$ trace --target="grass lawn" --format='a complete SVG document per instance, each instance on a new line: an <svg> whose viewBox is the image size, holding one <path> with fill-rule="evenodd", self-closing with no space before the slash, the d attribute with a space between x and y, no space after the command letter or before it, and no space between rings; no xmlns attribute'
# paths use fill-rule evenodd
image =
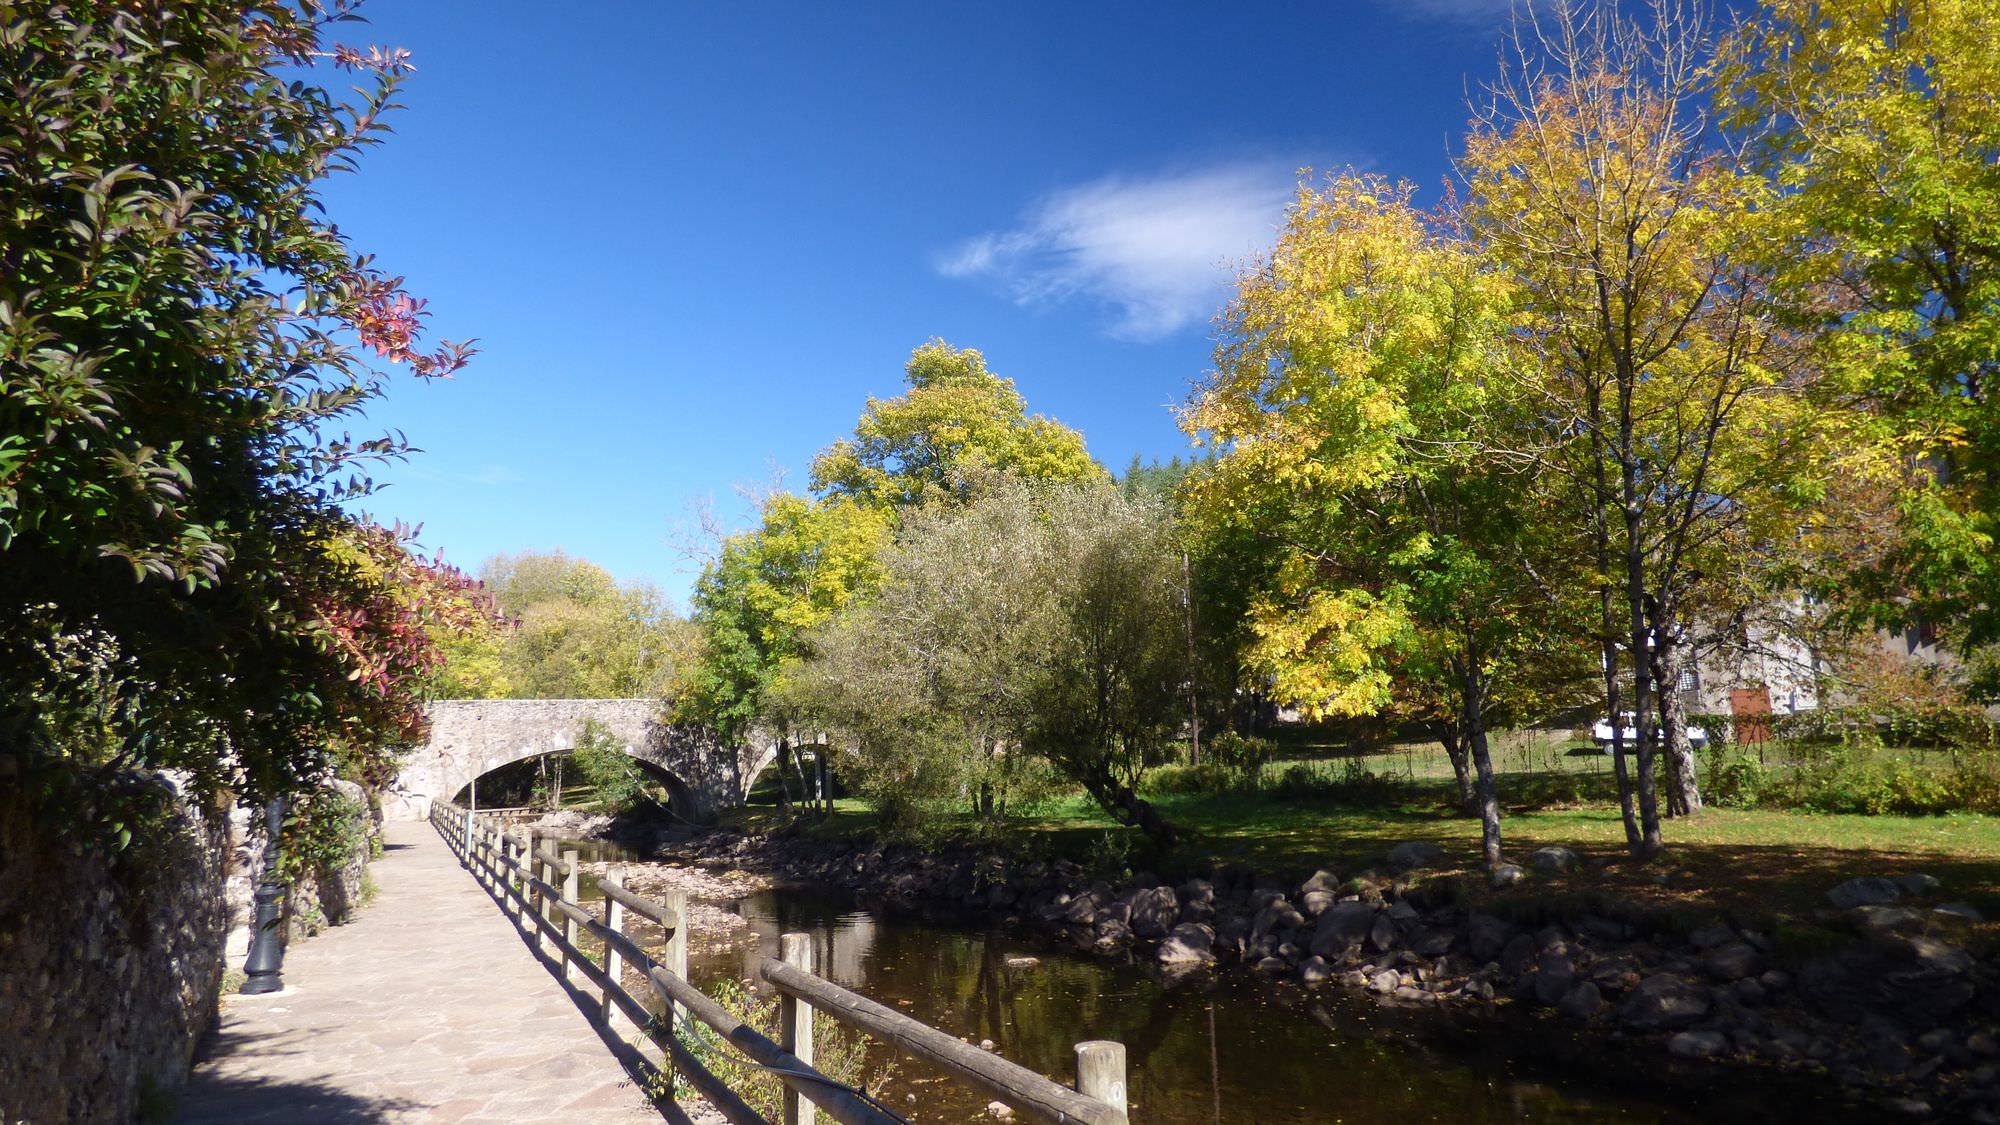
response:
<svg viewBox="0 0 2000 1125"><path fill-rule="evenodd" d="M1497 749L1506 851L1515 860L1542 845L1563 845L1604 865L1562 880L1495 895L1476 879L1465 880L1478 898L1530 898L1550 892L1602 895L1667 907L1697 917L1727 912L1747 920L1779 916L1808 921L1828 888L1852 876L1926 872L1942 880L1944 898L1971 902L2000 920L2000 817L1963 813L1936 816L1832 815L1790 811L1711 809L1664 824L1668 853L1648 865L1627 859L1609 764L1562 738L1505 740ZM1240 863L1281 877L1300 877L1323 865L1345 874L1378 863L1389 847L1407 840L1431 841L1444 847L1446 869L1477 870L1479 823L1449 808L1449 765L1435 748L1410 745L1382 750L1366 758L1370 771L1398 780L1381 799L1364 803L1272 791L1149 795L1187 837L1166 854L1149 854L1134 832L1119 827L1081 795L1057 800L1012 821L1007 845L1030 854L1068 857L1104 871L1148 867L1168 876L1198 870L1211 861ZM830 820L807 830L818 837L866 837L879 827L866 802L845 797ZM1293 768L1330 773L1346 764L1306 747L1289 746L1290 753L1308 755L1266 766L1267 778ZM773 809L753 806L734 815L737 824L753 830L775 826ZM2000 923L1981 927L2000 941ZM948 836L961 826L946 823L938 830Z"/></svg>

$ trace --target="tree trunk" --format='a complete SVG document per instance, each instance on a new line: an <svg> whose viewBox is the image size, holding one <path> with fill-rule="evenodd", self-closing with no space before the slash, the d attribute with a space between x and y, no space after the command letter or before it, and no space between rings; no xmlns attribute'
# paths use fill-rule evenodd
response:
<svg viewBox="0 0 2000 1125"><path fill-rule="evenodd" d="M1453 768L1457 786L1460 809L1468 813L1476 811L1477 797L1469 755L1457 719L1448 718L1441 721L1438 737Z"/></svg>
<svg viewBox="0 0 2000 1125"><path fill-rule="evenodd" d="M1486 674L1475 659L1461 657L1454 662L1458 676L1458 698L1462 704L1458 726L1465 753L1472 759L1472 771L1478 775L1478 810L1480 814L1480 849L1489 870L1500 866L1500 788L1494 779L1494 760L1486 741Z"/></svg>
<svg viewBox="0 0 2000 1125"><path fill-rule="evenodd" d="M1626 597L1632 653L1634 716L1637 739L1636 793L1639 807L1641 839L1636 858L1651 859L1663 850L1657 792L1656 775L1659 726L1650 652L1652 632L1646 610L1645 555L1637 470L1634 458L1628 456L1623 459Z"/></svg>
<svg viewBox="0 0 2000 1125"><path fill-rule="evenodd" d="M1611 732L1611 752L1628 849L1636 856L1640 851L1642 839L1635 808L1634 793L1623 740L1622 695L1618 675L1616 600L1608 578L1612 574L1609 523L1606 507L1610 492L1601 422L1603 418L1602 387L1592 381L1587 392L1594 476L1590 516L1590 526L1599 574L1605 577L1599 591L1602 638L1601 660L1605 686L1606 713Z"/></svg>
<svg viewBox="0 0 2000 1125"><path fill-rule="evenodd" d="M1656 643L1654 670L1659 690L1662 750L1668 779L1668 815L1685 815L1702 808L1697 763L1687 734L1686 709L1678 687L1680 666L1686 654L1672 630L1663 626L1655 629Z"/></svg>
<svg viewBox="0 0 2000 1125"><path fill-rule="evenodd" d="M789 818L791 814L792 799L788 765L789 761L789 742L782 739L777 748L776 762L779 784L779 812L782 817Z"/></svg>

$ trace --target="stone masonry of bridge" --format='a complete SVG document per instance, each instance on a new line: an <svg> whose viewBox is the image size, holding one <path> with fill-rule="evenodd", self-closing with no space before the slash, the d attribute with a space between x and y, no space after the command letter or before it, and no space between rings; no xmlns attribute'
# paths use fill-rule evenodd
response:
<svg viewBox="0 0 2000 1125"><path fill-rule="evenodd" d="M377 898L352 921L288 950L283 968L285 988L276 994L226 997L221 1022L178 1105L179 1125L338 1125L418 1122L484 1125L658 1125L662 1120L585 1014L598 998L566 989L426 823L388 824L388 851L371 867L379 886Z"/></svg>
<svg viewBox="0 0 2000 1125"><path fill-rule="evenodd" d="M727 748L696 732L660 721L660 701L653 699L443 700L430 705L431 738L407 754L398 776L383 797L384 818L394 821L425 820L434 801L449 801L474 778L503 765L573 748L586 720L595 719L623 743L626 752L668 778L675 802L684 806L690 820L708 820L721 810L740 805L757 775L775 756L770 738L755 734L740 748Z"/></svg>

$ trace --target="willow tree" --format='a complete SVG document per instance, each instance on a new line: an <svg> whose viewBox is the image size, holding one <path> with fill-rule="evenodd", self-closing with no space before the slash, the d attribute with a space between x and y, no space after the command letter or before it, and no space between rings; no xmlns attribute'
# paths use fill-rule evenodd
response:
<svg viewBox="0 0 2000 1125"><path fill-rule="evenodd" d="M1525 461L1496 453L1520 445L1512 430L1527 421L1511 394L1510 286L1465 243L1414 210L1408 187L1350 173L1318 191L1302 187L1270 257L1241 281L1212 378L1199 388L1182 421L1192 435L1223 450L1214 470L1199 480L1197 506L1217 519L1253 510L1279 562L1274 578L1253 602L1248 660L1282 698L1317 716L1371 714L1393 704L1399 676L1431 677L1475 771L1487 863L1502 862L1499 806L1485 723L1505 681L1539 647L1566 600L1555 554L1541 549L1535 491Z"/></svg>
<svg viewBox="0 0 2000 1125"><path fill-rule="evenodd" d="M849 751L849 772L884 812L906 819L935 806L966 808L987 819L1005 815L1009 796L1032 795L1052 775L1079 786L1115 819L1164 841L1174 830L1138 792L1141 777L1180 729L1187 660L1182 629L1183 574L1173 520L1158 499L1125 495L1108 483L1061 484L990 472L970 481L963 504L934 505L911 515L885 561L880 590L812 639L810 656L786 674L777 694L838 736Z"/></svg>
<svg viewBox="0 0 2000 1125"><path fill-rule="evenodd" d="M1527 17L1514 34L1518 64L1505 69L1490 106L1476 121L1462 161L1470 233L1513 278L1520 291L1519 328L1530 357L1519 367L1545 421L1538 462L1576 485L1579 549L1594 558L1607 711L1620 714L1623 660L1636 714L1636 778L1628 772L1622 737L1613 742L1629 845L1637 856L1662 848L1656 774L1664 739L1675 802L1691 810L1701 803L1691 751L1658 685L1677 677L1689 590L1702 579L1698 553L1765 505L1790 503L1811 491L1812 414L1800 392L1807 377L1801 347L1770 312L1766 263L1774 234L1764 215L1768 185L1707 142L1708 46L1699 24L1679 5L1663 0L1629 20L1610 5Z"/></svg>

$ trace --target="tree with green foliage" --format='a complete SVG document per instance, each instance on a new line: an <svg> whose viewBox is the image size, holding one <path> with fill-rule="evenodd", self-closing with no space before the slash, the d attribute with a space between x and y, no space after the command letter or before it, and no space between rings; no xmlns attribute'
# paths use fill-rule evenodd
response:
<svg viewBox="0 0 2000 1125"><path fill-rule="evenodd" d="M329 731L351 745L409 736L407 698L427 661L371 652L366 644L410 641L347 615L377 600L374 581L326 562L374 534L351 523L337 506L368 491L364 463L401 452L396 439L352 440L339 429L385 386L369 355L431 378L450 374L470 354L467 346L419 347L424 308L338 233L323 211L319 185L379 138L408 68L405 52L333 44L325 36L352 15L347 0L156 5L24 0L0 17L0 215L0 652L0 741L27 752L31 764L78 763L50 722L49 699L77 699L87 678L117 752L85 773L136 766L185 768L202 787L229 786L253 798L294 789L329 769ZM360 80L352 96L314 84L313 68L331 66ZM92 652L87 676L62 652Z"/></svg>
<svg viewBox="0 0 2000 1125"><path fill-rule="evenodd" d="M808 657L787 673L777 693L797 712L834 733L850 751L842 767L886 814L907 822L935 809L966 809L991 820L1046 790L1053 776L1081 787L1115 818L1164 840L1173 830L1136 791L1145 769L1159 760L1184 719L1179 705L1186 666L1180 628L1183 586L1178 544L1169 511L1155 499L1127 497L1107 484L1060 485L991 472L969 482L963 503L914 511L885 559L880 589L811 639Z"/></svg>
<svg viewBox="0 0 2000 1125"><path fill-rule="evenodd" d="M767 711L765 692L788 662L803 654L806 635L857 597L873 592L881 577L878 554L889 544L905 512L929 503L960 503L973 480L994 471L1029 479L1102 480L1104 471L1089 457L1080 434L1042 416L1030 416L1012 381L991 374L979 352L933 340L915 350L905 369L908 392L894 399L870 399L853 434L822 451L813 462L814 499L781 492L762 501L759 527L728 538L696 584L692 612L702 637L701 653L679 685L673 714L733 739Z"/></svg>
<svg viewBox="0 0 2000 1125"><path fill-rule="evenodd" d="M1628 773L1622 738L1613 743L1630 850L1647 857L1662 849L1657 764L1665 758L1670 807L1699 808L1696 770L1671 689L1701 582L1703 553L1744 525L1811 502L1825 481L1818 460L1827 446L1809 389L1817 370L1808 344L1775 313L1766 269L1775 236L1768 185L1709 142L1701 107L1711 90L1708 39L1688 9L1660 0L1632 19L1609 7L1529 15L1514 37L1519 65L1503 74L1491 107L1476 120L1462 162L1467 232L1517 285L1518 371L1543 419L1540 440L1525 449L1548 480L1570 486L1575 552L1594 561L1606 713L1619 716L1626 683L1636 718L1636 776Z"/></svg>
<svg viewBox="0 0 2000 1125"><path fill-rule="evenodd" d="M693 642L688 625L649 582L622 584L601 567L559 551L495 556L481 568L482 583L495 605L510 624L493 652L482 649L465 653L473 659L496 658L499 675L487 684L489 697L540 698L628 698L666 695L688 659Z"/></svg>
<svg viewBox="0 0 2000 1125"><path fill-rule="evenodd" d="M880 553L893 537L892 514L844 497L818 501L780 493L764 502L760 526L726 539L719 555L697 579L692 601L703 644L699 658L679 684L673 712L678 719L703 725L727 739L738 738L763 713L764 693L782 666L802 654L807 633L828 621L856 595L875 588L881 577Z"/></svg>
<svg viewBox="0 0 2000 1125"><path fill-rule="evenodd" d="M1025 401L1011 380L992 374L978 350L954 348L935 338L915 350L905 368L906 394L885 401L871 397L851 436L821 451L812 464L811 488L828 497L850 497L867 504L904 508L923 502L928 492L951 493L959 489L961 474L978 464L1031 479L1084 480L1105 475L1088 454L1081 434L1044 416L1027 414Z"/></svg>
<svg viewBox="0 0 2000 1125"><path fill-rule="evenodd" d="M1776 188L1781 241L1769 259L1791 311L1826 335L1830 392L1864 406L1898 496L1898 537L1889 550L1871 553L1846 581L1879 625L1943 624L1948 641L1965 651L2000 638L2000 305L2000 10L1981 0L1767 0L1735 30L1723 54L1722 106Z"/></svg>
<svg viewBox="0 0 2000 1125"><path fill-rule="evenodd" d="M1560 626L1577 601L1565 585L1560 548L1550 549L1525 462L1497 454L1515 445L1534 412L1513 393L1509 285L1467 244L1430 224L1410 206L1408 186L1347 174L1320 191L1302 188L1270 257L1241 283L1211 381L1201 388L1183 419L1191 434L1224 450L1214 473L1200 479L1196 504L1220 523L1251 512L1278 564L1250 608L1249 663L1278 696L1314 716L1367 715L1398 708L1441 721L1447 746L1474 770L1487 862L1502 862L1499 809L1485 724L1526 665L1564 641Z"/></svg>

